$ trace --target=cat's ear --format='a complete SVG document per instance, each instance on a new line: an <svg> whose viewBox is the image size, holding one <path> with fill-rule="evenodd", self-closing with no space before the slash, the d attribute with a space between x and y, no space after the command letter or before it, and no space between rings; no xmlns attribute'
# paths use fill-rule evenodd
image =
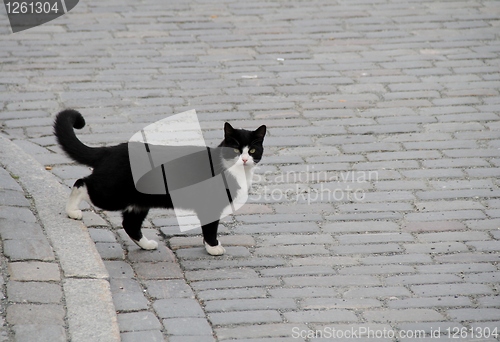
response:
<svg viewBox="0 0 500 342"><path fill-rule="evenodd" d="M235 130L234 129L227 121L224 126L224 132L225 136L232 136Z"/></svg>
<svg viewBox="0 0 500 342"><path fill-rule="evenodd" d="M254 136L260 140L263 140L266 133L266 127L267 126L263 125L254 131Z"/></svg>

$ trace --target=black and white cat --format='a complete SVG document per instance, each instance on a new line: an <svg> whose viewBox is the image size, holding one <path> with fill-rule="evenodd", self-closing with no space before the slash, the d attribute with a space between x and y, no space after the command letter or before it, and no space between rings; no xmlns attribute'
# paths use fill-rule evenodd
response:
<svg viewBox="0 0 500 342"><path fill-rule="evenodd" d="M100 208L111 211L122 211L123 227L132 240L143 249L156 249L158 245L156 241L147 239L141 232L141 226L150 208L173 208L172 200L169 194L163 195L144 194L136 190L129 160L129 151L126 143L108 147L90 147L82 143L75 135L74 128L79 129L85 127L85 121L82 115L74 110L69 109L61 112L57 115L54 125L54 133L59 144L69 157L77 162L93 168L92 174L76 181L72 189L66 208L66 212L69 217L75 219L82 219L82 213L79 207L80 202L84 200L91 203ZM213 165L216 174L227 171L228 177L227 181L233 183L235 187L250 186L255 166L261 159L263 154L263 142L266 132L266 126L262 125L255 132L242 129L235 129L228 123L224 124L224 140L220 143L219 148L211 149L211 154L216 156ZM201 226L206 250L210 255L222 255L225 251L217 238L217 233L219 220ZM199 215L203 212L202 208L181 208L194 210L203 223ZM225 207L217 208L222 213ZM233 168L234 164L241 168ZM239 172L234 170L245 170Z"/></svg>

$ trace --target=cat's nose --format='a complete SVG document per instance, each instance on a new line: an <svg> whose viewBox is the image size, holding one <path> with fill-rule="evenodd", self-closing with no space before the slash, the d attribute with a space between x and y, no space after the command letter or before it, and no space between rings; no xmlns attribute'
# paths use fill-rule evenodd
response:
<svg viewBox="0 0 500 342"><path fill-rule="evenodd" d="M244 163L245 165L248 160L248 158L242 158L243 163Z"/></svg>

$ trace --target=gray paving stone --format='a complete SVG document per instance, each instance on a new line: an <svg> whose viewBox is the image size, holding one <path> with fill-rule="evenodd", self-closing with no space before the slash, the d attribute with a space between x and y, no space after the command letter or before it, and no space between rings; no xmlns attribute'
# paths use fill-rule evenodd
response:
<svg viewBox="0 0 500 342"><path fill-rule="evenodd" d="M367 254L390 253L401 252L403 250L400 245L392 243L386 243L382 244L370 244L372 245L359 244L349 245L335 246L329 249L334 253L342 255L343 254Z"/></svg>
<svg viewBox="0 0 500 342"><path fill-rule="evenodd" d="M119 243L113 242L96 242L96 247L101 257L102 258L108 260L123 260L125 257L125 255L121 245Z"/></svg>
<svg viewBox="0 0 500 342"><path fill-rule="evenodd" d="M131 278L134 276L134 272L131 266L125 262L123 261L104 261L104 263L108 272L109 272L110 278Z"/></svg>
<svg viewBox="0 0 500 342"><path fill-rule="evenodd" d="M152 305L160 318L175 318L196 317L201 318L206 317L199 303L195 299L187 298L170 298L168 299L163 299L155 301L156 302Z"/></svg>
<svg viewBox="0 0 500 342"><path fill-rule="evenodd" d="M191 283L192 288L198 291L216 288L218 289L239 288L243 288L257 286L275 286L281 284L279 280L275 278L257 278L253 279L238 279L224 280L202 281Z"/></svg>
<svg viewBox="0 0 500 342"><path fill-rule="evenodd" d="M377 256L365 257L362 261L362 263L369 264L410 264L429 263L433 260L429 255L425 254L410 254L408 255L401 255L381 256Z"/></svg>
<svg viewBox="0 0 500 342"><path fill-rule="evenodd" d="M187 336L195 336L212 337L213 334L211 326L208 323L205 318L170 318L163 320L163 324L166 330L168 335Z"/></svg>
<svg viewBox="0 0 500 342"><path fill-rule="evenodd" d="M483 309L467 308L465 309L460 309L448 310L448 314L454 319L462 321L471 320L476 320L480 321L485 320L498 320L500 315L500 309Z"/></svg>
<svg viewBox="0 0 500 342"><path fill-rule="evenodd" d="M496 271L495 267L491 264L487 263L476 263L473 262L469 263L453 263L437 265L421 265L417 266L418 270L423 273L458 273L483 272Z"/></svg>
<svg viewBox="0 0 500 342"><path fill-rule="evenodd" d="M142 262L133 264L134 269L138 277L145 279L176 279L183 278L183 274L182 271L177 263L169 262L160 262L156 263Z"/></svg>
<svg viewBox="0 0 500 342"><path fill-rule="evenodd" d="M14 262L8 264L8 273L11 280L24 281L61 281L61 275L58 263L41 262L33 261L27 261L25 262Z"/></svg>
<svg viewBox="0 0 500 342"><path fill-rule="evenodd" d="M0 168L0 176L1 174L0 181L0 187L5 190L22 191L22 189L20 185L16 182L15 178L6 170L2 168Z"/></svg>
<svg viewBox="0 0 500 342"><path fill-rule="evenodd" d="M121 340L124 342L136 342L143 341L160 342L164 342L165 340L164 336L160 330L145 330L147 331L142 331L126 332L121 334Z"/></svg>
<svg viewBox="0 0 500 342"><path fill-rule="evenodd" d="M387 221L370 221L369 223L365 222L340 222L330 223L323 225L322 229L327 232L331 233L338 232L358 232L381 231L379 232L388 231L396 231L399 229L397 224L393 222Z"/></svg>
<svg viewBox="0 0 500 342"><path fill-rule="evenodd" d="M259 237L259 245L269 245L271 246L284 244L288 245L293 244L313 244L334 243L334 239L331 235L323 234L309 235L297 234L293 235L289 234L285 234L277 236L263 236Z"/></svg>
<svg viewBox="0 0 500 342"><path fill-rule="evenodd" d="M146 311L138 311L140 312L123 313L117 314L120 332L129 332L142 331L157 330L161 329L161 324L157 317L153 313Z"/></svg>
<svg viewBox="0 0 500 342"><path fill-rule="evenodd" d="M262 298L266 297L266 289L257 287L252 287L248 288L224 289L203 290L197 292L197 296L201 299L205 301L212 300L225 300L240 299L238 302L245 298Z"/></svg>
<svg viewBox="0 0 500 342"><path fill-rule="evenodd" d="M498 306L498 300L500 300L498 297L499 296L485 296L477 299L478 303L482 306L487 307L494 307Z"/></svg>
<svg viewBox="0 0 500 342"><path fill-rule="evenodd" d="M354 288L344 292L343 296L346 298L378 298L382 299L393 298L400 298L409 297L412 295L410 291L404 287L392 286L387 287L381 287L359 288Z"/></svg>
<svg viewBox="0 0 500 342"><path fill-rule="evenodd" d="M66 332L63 325L45 324L26 324L24 325L17 325L13 327L14 332L16 341L23 342L33 341L48 342L50 341L59 342L67 341L67 337Z"/></svg>
<svg viewBox="0 0 500 342"><path fill-rule="evenodd" d="M466 243L468 246L472 246L476 251L493 252L498 251L500 247L498 241L474 241Z"/></svg>
<svg viewBox="0 0 500 342"><path fill-rule="evenodd" d="M446 241L452 239L451 241L478 241L489 240L489 236L486 233L478 231L466 231L460 232L444 232L426 233L422 233L417 235L419 240L425 242L433 242Z"/></svg>
<svg viewBox="0 0 500 342"><path fill-rule="evenodd" d="M177 298L194 298L194 294L191 288L186 284L184 280L149 280L144 282L146 286L149 295L156 299Z"/></svg>
<svg viewBox="0 0 500 342"><path fill-rule="evenodd" d="M354 266L344 267L339 270L339 274L383 274L394 274L413 273L415 269L411 266L405 265L370 265L368 266ZM360 259L362 263L364 259Z"/></svg>
<svg viewBox="0 0 500 342"><path fill-rule="evenodd" d="M364 275L337 275L335 276L318 276L304 277L284 278L283 280L286 285L295 286L336 286L371 285L377 285L380 281L376 277Z"/></svg>
<svg viewBox="0 0 500 342"><path fill-rule="evenodd" d="M191 260L182 262L182 267L187 270L194 269L192 270L205 269L216 269L226 267L226 268L233 267L273 267L283 265L287 262L281 257L255 257L250 259L246 258L235 258L231 260L217 260L217 263L213 262L209 260Z"/></svg>
<svg viewBox="0 0 500 342"><path fill-rule="evenodd" d="M44 303L48 304L53 303L60 303L62 298L62 290L60 285L46 282L29 282L9 281L7 284L7 296L11 302L24 303Z"/></svg>
<svg viewBox="0 0 500 342"><path fill-rule="evenodd" d="M418 322L432 321L436 320L439 321L443 320L443 316L435 310L429 309L404 309L400 310L390 309L385 310L382 309L378 310L366 310L363 316L371 321L380 322L407 322L420 321Z"/></svg>
<svg viewBox="0 0 500 342"><path fill-rule="evenodd" d="M406 223L402 226L402 231L415 232L427 232L444 231L448 231L465 230L465 226L464 223L457 221L437 221L429 222L419 221L410 222Z"/></svg>
<svg viewBox="0 0 500 342"><path fill-rule="evenodd" d="M395 160L408 159L425 159L423 160L432 159L441 159L441 154L437 151L430 150L428 151L415 151L409 152L411 151L401 152L383 152L371 153L367 156L369 160L373 161L392 160L397 159Z"/></svg>
<svg viewBox="0 0 500 342"><path fill-rule="evenodd" d="M456 295L476 294L491 294L492 290L489 286L480 284L448 284L416 285L411 287L413 292L420 295L431 296Z"/></svg>
<svg viewBox="0 0 500 342"><path fill-rule="evenodd" d="M230 311L263 310L267 310L271 309L278 310L288 310L297 308L297 304L291 299L277 299L267 298L263 299L255 298L250 299L244 299L222 300L217 300L209 301L205 302L205 310L209 312L214 311L221 311L223 312Z"/></svg>
<svg viewBox="0 0 500 342"><path fill-rule="evenodd" d="M411 179L414 178L426 178L424 179L431 178L461 178L464 176L462 171L457 169L428 169L426 170L414 170L402 171L403 176Z"/></svg>
<svg viewBox="0 0 500 342"><path fill-rule="evenodd" d="M22 240L18 239L12 240L6 240L4 243L4 253L9 257L11 261L31 260L35 260L46 261L55 260L55 257L52 248L49 243L45 237L41 239L34 239Z"/></svg>
<svg viewBox="0 0 500 342"><path fill-rule="evenodd" d="M111 290L113 297L114 304L117 311L133 311L148 310L148 301L144 295L142 288L137 282L131 279L114 278L110 280L110 284Z"/></svg>
<svg viewBox="0 0 500 342"><path fill-rule="evenodd" d="M212 342L216 341L213 336L203 335L197 336L183 335L179 336L171 335L173 336L169 336L169 341L172 342Z"/></svg>
<svg viewBox="0 0 500 342"><path fill-rule="evenodd" d="M320 274L332 274L337 273L332 268L325 266L296 266L292 267L283 267L279 269L273 269L263 270L259 273L263 276L286 276L297 275Z"/></svg>
<svg viewBox="0 0 500 342"><path fill-rule="evenodd" d="M257 274L254 270L246 268L247 269L240 269L234 270L227 270L223 269L217 270L211 270L207 271L203 270L199 271L189 271L185 272L185 276L188 281L213 280L211 279L241 279L256 278Z"/></svg>
<svg viewBox="0 0 500 342"><path fill-rule="evenodd" d="M87 227L102 226L108 226L108 223L101 217L95 213L90 211L84 211L83 213L83 217L82 219L85 224Z"/></svg>
<svg viewBox="0 0 500 342"><path fill-rule="evenodd" d="M215 325L247 324L270 323L277 322L281 322L282 319L278 311L274 310L246 310L244 311L220 312L210 313L208 316L209 320Z"/></svg>
<svg viewBox="0 0 500 342"><path fill-rule="evenodd" d="M400 242L410 242L414 241L414 237L407 233L367 233L363 234L345 234L337 236L338 241L343 244L350 245L348 244L371 243L377 243Z"/></svg>
<svg viewBox="0 0 500 342"><path fill-rule="evenodd" d="M27 208L10 207L4 206L0 206L0 219L4 219L8 221L18 221L31 223L35 223L36 219L32 212Z"/></svg>
<svg viewBox="0 0 500 342"><path fill-rule="evenodd" d="M446 296L435 298L436 297L424 298L426 297L391 300L388 304L390 308L425 308L448 307L453 307L470 306L471 302L469 298L465 296Z"/></svg>
<svg viewBox="0 0 500 342"><path fill-rule="evenodd" d="M498 272L490 272L486 273L478 273L473 275L469 275L464 278L467 281L479 283L493 283L493 284L497 282L500 275Z"/></svg>
<svg viewBox="0 0 500 342"><path fill-rule="evenodd" d="M46 238L42 229L38 223L31 223L19 221L19 222L11 221L13 222L8 222L4 225L0 226L0 235L3 240L25 240L27 239L42 240Z"/></svg>
<svg viewBox="0 0 500 342"><path fill-rule="evenodd" d="M282 246L264 247L260 247L256 248L255 252L257 255L276 256L282 255L289 256L309 255L314 254L312 255L321 254L328 254L328 251L324 247L316 245L299 245L295 246L294 245L290 246Z"/></svg>
<svg viewBox="0 0 500 342"><path fill-rule="evenodd" d="M437 242L439 243L417 244L405 244L404 247L407 252L414 253L442 253L461 252L468 251L468 248L466 244L455 242Z"/></svg>
<svg viewBox="0 0 500 342"><path fill-rule="evenodd" d="M298 214L292 215L294 214L283 215L275 214L273 215L239 215L237 219L242 222L251 224L256 223L267 223L280 222L301 221L316 221L321 219L321 215L307 214Z"/></svg>
<svg viewBox="0 0 500 342"><path fill-rule="evenodd" d="M318 265L343 266L354 265L359 264L359 260L355 257L343 256L329 256L319 257L311 256L313 257L308 257L297 259L291 260L291 265L295 266Z"/></svg>
<svg viewBox="0 0 500 342"><path fill-rule="evenodd" d="M300 298L331 297L335 297L338 293L334 288L328 287L305 286L298 288L280 288L270 289L269 292L273 297L282 298Z"/></svg>
<svg viewBox="0 0 500 342"><path fill-rule="evenodd" d="M456 220L467 219L486 219L486 214L479 210L462 210L458 212L456 211L424 212L426 213L409 213L407 216L408 221L431 221L436 220L440 221L445 220L451 220L458 219Z"/></svg>
<svg viewBox="0 0 500 342"><path fill-rule="evenodd" d="M317 224L310 222L297 223L293 222L294 223L264 224L248 225L244 225L236 227L234 231L237 233L241 232L242 233L250 234L269 233L285 232L290 233L301 233L314 232L319 231Z"/></svg>
<svg viewBox="0 0 500 342"><path fill-rule="evenodd" d="M255 240L252 236L246 235L237 235L233 236L220 236L221 243L225 246L231 245L235 245L254 246L255 244ZM174 249L176 249L184 247L188 247L199 246L200 242L200 237L173 237L169 239L170 246Z"/></svg>
<svg viewBox="0 0 500 342"><path fill-rule="evenodd" d="M115 307L117 311L126 312L134 311L139 310L149 310L148 301L141 292L137 293L113 293L113 302Z"/></svg>
<svg viewBox="0 0 500 342"><path fill-rule="evenodd" d="M307 323L311 322L322 323L347 322L357 322L358 319L354 313L350 311L343 309L327 309L329 310L319 311L313 310L297 312L288 312L284 313L285 318L290 322L303 323Z"/></svg>
<svg viewBox="0 0 500 342"><path fill-rule="evenodd" d="M92 238L95 242L102 242L111 243L116 242L116 238L112 231L106 229L92 228L88 228L89 233Z"/></svg>
<svg viewBox="0 0 500 342"><path fill-rule="evenodd" d="M36 324L34 325L56 324L62 326L64 325L65 311L63 305L55 304L43 304L39 305L33 304L12 304L7 309L7 323L15 325L29 325Z"/></svg>
<svg viewBox="0 0 500 342"><path fill-rule="evenodd" d="M351 309L356 308L360 309L365 308L380 307L382 306L382 302L378 300L370 298L361 298L363 299L353 298L342 299L336 298L307 298L301 301L301 307L305 309L321 310L322 309Z"/></svg>
<svg viewBox="0 0 500 342"><path fill-rule="evenodd" d="M206 252L205 248L202 247L198 248L194 248L180 249L175 252L180 258L185 259L209 259L210 257ZM226 251L226 255L233 257L240 257L244 258L250 256L248 249L244 247L224 247Z"/></svg>
<svg viewBox="0 0 500 342"><path fill-rule="evenodd" d="M175 257L171 250L165 246L160 245L157 250L141 250L138 246L134 245L130 245L128 249L128 259L134 262L140 263L141 262L173 262L175 259Z"/></svg>
<svg viewBox="0 0 500 342"><path fill-rule="evenodd" d="M24 193L18 191L2 190L1 191L0 202L0 206L22 206L27 207L31 205L25 196Z"/></svg>

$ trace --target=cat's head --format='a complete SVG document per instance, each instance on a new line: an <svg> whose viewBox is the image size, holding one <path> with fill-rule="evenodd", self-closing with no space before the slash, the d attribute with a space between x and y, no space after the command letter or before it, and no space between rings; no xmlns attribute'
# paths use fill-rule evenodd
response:
<svg viewBox="0 0 500 342"><path fill-rule="evenodd" d="M224 126L224 139L219 146L224 147L222 154L224 159L232 164L241 165L251 168L257 164L261 160L263 153L263 143L266 132L266 126L262 125L254 131L233 128L227 121Z"/></svg>

